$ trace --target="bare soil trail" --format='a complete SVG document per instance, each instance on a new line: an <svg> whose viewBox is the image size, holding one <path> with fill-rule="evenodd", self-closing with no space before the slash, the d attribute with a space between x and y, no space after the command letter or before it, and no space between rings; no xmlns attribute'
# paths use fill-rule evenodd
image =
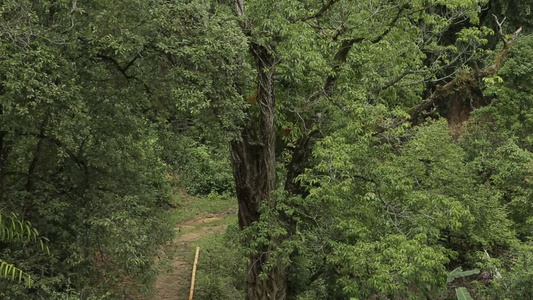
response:
<svg viewBox="0 0 533 300"><path fill-rule="evenodd" d="M189 299L189 294L192 266L193 262L191 258L194 254L194 248L192 244L207 235L225 232L227 225L216 222L224 219L229 215L225 214L218 214L214 215L210 215L190 220L180 224L176 228L177 236L173 243L176 253L171 264L170 268L158 276L154 285L155 293L149 300L185 300ZM200 252L200 262L201 260L201 250Z"/></svg>

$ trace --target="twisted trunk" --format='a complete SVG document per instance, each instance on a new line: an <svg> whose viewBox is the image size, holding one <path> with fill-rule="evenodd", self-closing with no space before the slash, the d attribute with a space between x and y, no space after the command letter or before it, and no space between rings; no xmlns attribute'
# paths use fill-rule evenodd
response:
<svg viewBox="0 0 533 300"><path fill-rule="evenodd" d="M259 118L250 120L249 124L242 131L241 140L232 142L230 148L233 173L236 184L236 192L239 208L238 217L241 230L260 220L260 207L265 204L271 207L275 206L272 192L275 187L275 144L276 138L275 117L274 78L275 58L268 48L262 45L251 43L250 48L251 52L255 59L258 75L257 103L259 111ZM270 262L270 246L266 246L261 249L256 249L256 254L249 255L249 264L246 275L247 299L254 300L277 300L286 298L287 285L285 268L277 263ZM259 274L265 274L266 279L260 279ZM269 264L269 268L265 268L265 264Z"/></svg>

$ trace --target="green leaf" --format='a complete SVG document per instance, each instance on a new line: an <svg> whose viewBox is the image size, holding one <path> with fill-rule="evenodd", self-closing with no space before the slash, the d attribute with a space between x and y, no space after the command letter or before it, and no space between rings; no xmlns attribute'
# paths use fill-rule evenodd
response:
<svg viewBox="0 0 533 300"><path fill-rule="evenodd" d="M458 267L449 273L447 281L447 284L451 283L453 281L458 278L466 277L472 275L481 273L479 269L474 269L466 271L463 271L461 267Z"/></svg>
<svg viewBox="0 0 533 300"><path fill-rule="evenodd" d="M468 291L465 287L458 287L460 288L456 288L456 296L458 300L474 300L471 296Z"/></svg>
<svg viewBox="0 0 533 300"><path fill-rule="evenodd" d="M24 277L26 284L29 288L31 285L31 280L32 282L31 276L20 269L16 268L13 264L10 264L5 261L1 259L0 260L0 277L8 280L15 281L16 281L18 277L18 282L21 282Z"/></svg>

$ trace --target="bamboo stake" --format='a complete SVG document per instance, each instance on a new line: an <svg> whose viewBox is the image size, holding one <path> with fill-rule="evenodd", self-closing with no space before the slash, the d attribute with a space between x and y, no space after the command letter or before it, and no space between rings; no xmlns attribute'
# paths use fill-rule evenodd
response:
<svg viewBox="0 0 533 300"><path fill-rule="evenodd" d="M194 260L192 274L191 285L190 289L189 300L193 300L194 289L195 283L196 272L199 255L200 248L198 247L196 247L195 259Z"/></svg>

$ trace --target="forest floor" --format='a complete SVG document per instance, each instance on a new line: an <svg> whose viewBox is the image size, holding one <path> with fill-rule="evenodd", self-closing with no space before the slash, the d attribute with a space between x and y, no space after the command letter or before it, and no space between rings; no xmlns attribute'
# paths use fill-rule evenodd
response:
<svg viewBox="0 0 533 300"><path fill-rule="evenodd" d="M176 219L176 237L171 245L167 245L165 251L170 254L171 260L169 264L163 267L161 273L157 278L154 285L155 293L145 300L185 300L189 299L190 286L195 249L195 243L214 234L219 234L224 233L228 225L228 220L236 214L236 203L231 201L226 200L200 199L189 197L183 207L178 208ZM200 262L201 264L202 251L200 248Z"/></svg>

